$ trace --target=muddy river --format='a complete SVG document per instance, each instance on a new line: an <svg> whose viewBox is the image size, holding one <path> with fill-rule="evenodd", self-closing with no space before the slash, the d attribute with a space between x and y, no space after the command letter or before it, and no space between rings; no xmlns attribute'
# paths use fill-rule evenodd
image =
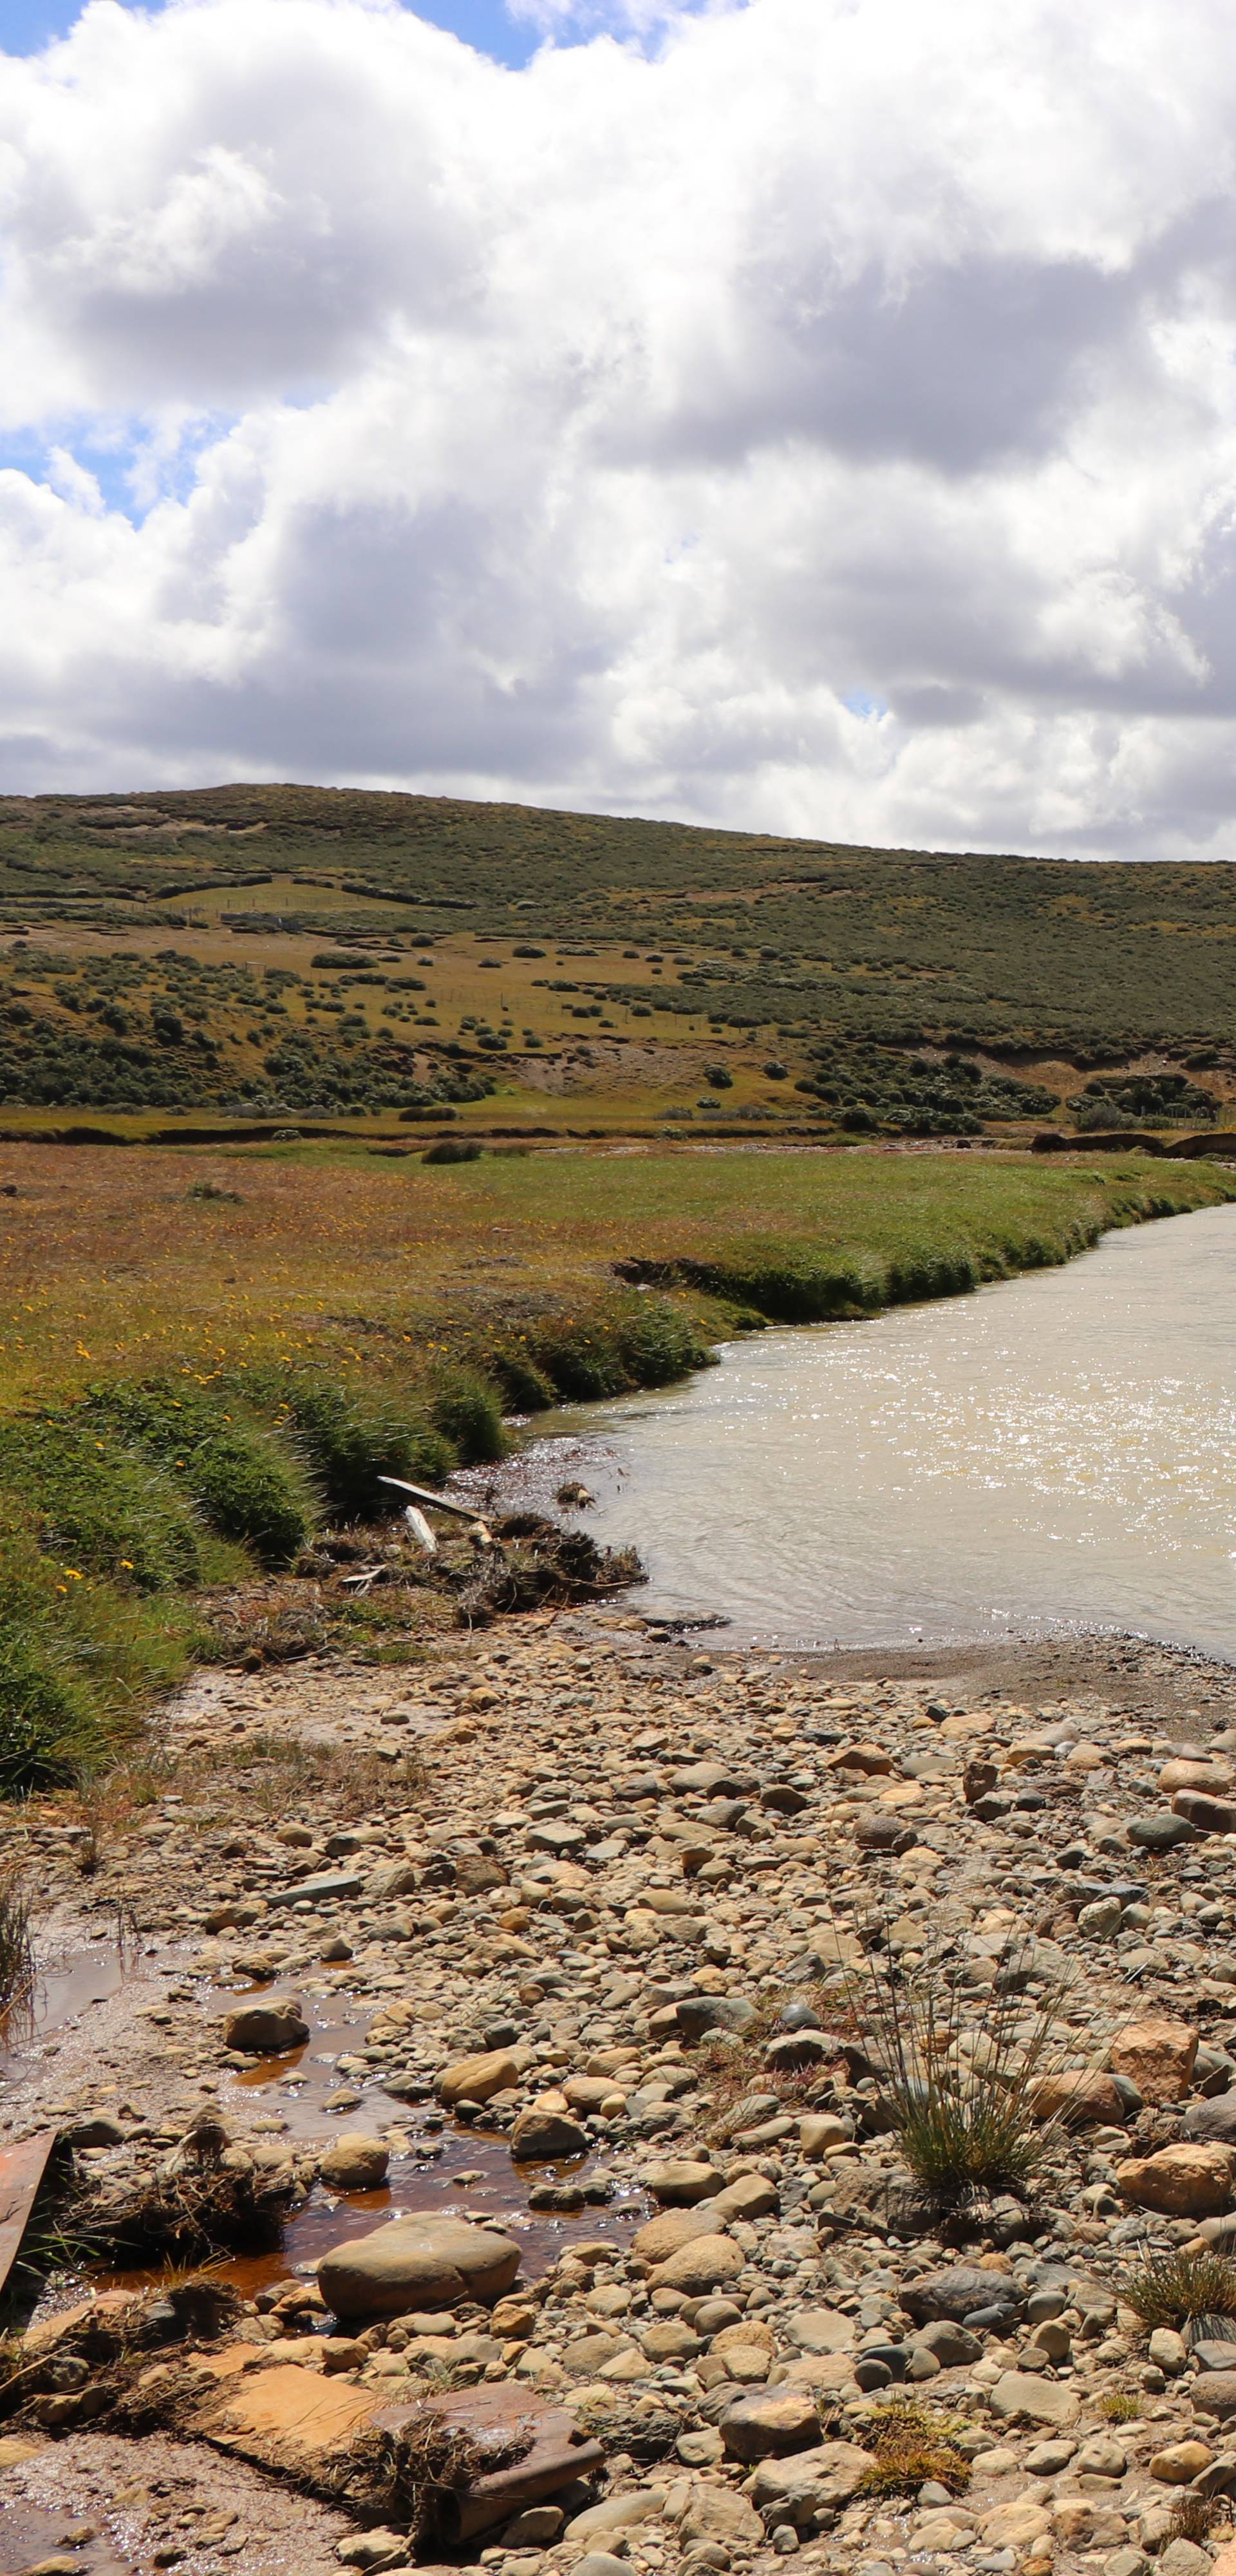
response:
<svg viewBox="0 0 1236 2576"><path fill-rule="evenodd" d="M898 1310L862 1323L768 1331L724 1347L719 1366L665 1392L562 1413L527 1463L548 1490L562 1476L580 1476L597 1498L584 1523L599 1537L637 1543L652 1577L639 1608L675 1616L727 1618L729 1643L911 1646L1076 1629L1125 1629L1236 1659L1236 1207L1115 1233L1080 1261L963 1298Z"/></svg>

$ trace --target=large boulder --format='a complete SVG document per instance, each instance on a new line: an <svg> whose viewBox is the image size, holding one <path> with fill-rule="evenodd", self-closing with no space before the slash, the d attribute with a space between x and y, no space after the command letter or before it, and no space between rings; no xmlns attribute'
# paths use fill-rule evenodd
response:
<svg viewBox="0 0 1236 2576"><path fill-rule="evenodd" d="M487 2301L504 2293L515 2280L521 2262L521 2247L498 2231L445 2218L416 2216L395 2220L362 2237L345 2241L323 2256L318 2265L318 2283L329 2310L339 2318L362 2318L450 2308L467 2300Z"/></svg>
<svg viewBox="0 0 1236 2576"><path fill-rule="evenodd" d="M1031 2106L1036 2116L1044 2120L1058 2118L1069 2128L1091 2125L1123 2125L1129 2114L1113 2075L1094 2070L1063 2070L1038 2079L1031 2091Z"/></svg>
<svg viewBox="0 0 1236 2576"><path fill-rule="evenodd" d="M1139 1848L1161 1854L1195 1840L1194 1829L1186 1818L1165 1809L1131 1820L1126 1829L1128 1840Z"/></svg>
<svg viewBox="0 0 1236 2576"><path fill-rule="evenodd" d="M309 2027L299 1998L290 1994L269 1994L260 2001L246 2003L228 2014L224 2024L224 2038L228 2048L240 2053L261 2057L282 2054L302 2045L309 2037Z"/></svg>
<svg viewBox="0 0 1236 2576"><path fill-rule="evenodd" d="M777 2184L761 2174L747 2174L726 2185L716 2196L711 2205L716 2217L728 2224L733 2221L750 2222L777 2212L781 2203Z"/></svg>
<svg viewBox="0 0 1236 2576"><path fill-rule="evenodd" d="M651 2167L643 2177L646 2188L663 2205L691 2207L718 2194L724 2186L724 2176L714 2165L684 2157L666 2160Z"/></svg>
<svg viewBox="0 0 1236 2576"><path fill-rule="evenodd" d="M1191 2104L1184 2117L1185 2138L1212 2141L1236 2146L1236 2088L1228 2092Z"/></svg>
<svg viewBox="0 0 1236 2576"><path fill-rule="evenodd" d="M1184 1818L1195 1831L1202 1834L1226 1835L1236 1831L1236 1805L1231 1798L1222 1797L1199 1789L1181 1789L1174 1793L1171 1803L1173 1813Z"/></svg>
<svg viewBox="0 0 1236 2576"><path fill-rule="evenodd" d="M642 2225L633 2237L631 2250L637 2258L652 2263L659 2263L693 2240L718 2233L718 2223L714 2209L706 2203L702 2206L683 2207L668 2209Z"/></svg>
<svg viewBox="0 0 1236 2576"><path fill-rule="evenodd" d="M1074 2391L1063 2383L1051 2381L1037 2373L1005 2371L989 2391L989 2408L999 2421L1027 2427L1046 2426L1066 2430L1078 2421L1081 2403Z"/></svg>
<svg viewBox="0 0 1236 2576"><path fill-rule="evenodd" d="M975 2315L984 2316L995 2307L1010 2319L1020 2314L1024 2303L1024 2294L1009 2276L968 2265L958 2264L945 2267L904 2285L900 2294L902 2307L920 2325L940 2319L967 2325Z"/></svg>
<svg viewBox="0 0 1236 2576"><path fill-rule="evenodd" d="M704 2236L682 2246L657 2268L654 2286L681 2291L690 2297L701 2297L735 2279L744 2267L745 2255L732 2238L718 2234Z"/></svg>
<svg viewBox="0 0 1236 2576"><path fill-rule="evenodd" d="M782 2456L809 2449L817 2443L820 2427L818 2411L811 2393L799 2387L781 2386L769 2389L759 2388L737 2399L722 2416L719 2428L727 2455L748 2465L770 2456Z"/></svg>
<svg viewBox="0 0 1236 2576"><path fill-rule="evenodd" d="M385 2182L389 2163L389 2149L381 2139L359 2132L344 2132L324 2151L319 2168L322 2181L331 2189L344 2191L377 2189Z"/></svg>
<svg viewBox="0 0 1236 2576"><path fill-rule="evenodd" d="M859 2330L855 2318L825 2307L795 2311L785 2320L785 2332L789 2341L801 2352L813 2355L827 2355L853 2351Z"/></svg>
<svg viewBox="0 0 1236 2576"><path fill-rule="evenodd" d="M584 2155L591 2142L588 2133L570 2114L569 2109L551 2100L539 2099L520 2114L511 2133L510 2154L516 2161L561 2160Z"/></svg>
<svg viewBox="0 0 1236 2576"><path fill-rule="evenodd" d="M438 2079L436 2090L439 2100L448 2108L463 2100L484 2103L496 2093L516 2086L520 2079L519 2061L508 2050L500 2049L466 2057L449 2065Z"/></svg>
<svg viewBox="0 0 1236 2576"><path fill-rule="evenodd" d="M692 2490L686 2512L679 2527L679 2536L685 2545L707 2544L727 2549L732 2545L747 2551L758 2546L765 2538L764 2528L751 2504L732 2488L709 2481L697 2484Z"/></svg>
<svg viewBox="0 0 1236 2576"><path fill-rule="evenodd" d="M1112 2041L1108 2054L1112 2072L1133 2082L1147 2105L1161 2107L1187 2097L1199 2044L1197 2029L1167 2016L1147 2016L1125 2026Z"/></svg>
<svg viewBox="0 0 1236 2576"><path fill-rule="evenodd" d="M750 2483L751 2500L768 2524L791 2523L803 2530L819 2513L838 2510L850 2501L873 2466L873 2455L850 2442L834 2440L780 2459L768 2457L758 2466Z"/></svg>
<svg viewBox="0 0 1236 2576"><path fill-rule="evenodd" d="M1150 2156L1127 2160L1116 2168L1116 2183L1123 2196L1135 2205L1174 2217L1201 2217L1226 2211L1231 2203L1236 2164L1236 2148L1197 2140L1167 2147Z"/></svg>

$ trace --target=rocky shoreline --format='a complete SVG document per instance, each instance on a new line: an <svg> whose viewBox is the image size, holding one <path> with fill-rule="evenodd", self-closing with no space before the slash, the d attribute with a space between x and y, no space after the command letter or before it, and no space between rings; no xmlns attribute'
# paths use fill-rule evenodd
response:
<svg viewBox="0 0 1236 2576"><path fill-rule="evenodd" d="M320 2571L478 2558L504 2576L758 2567L784 2555L866 2576L934 2569L1197 2576L1236 2561L1236 2325L1146 2326L1129 2303L1128 2278L1146 2252L1236 2243L1236 1672L1133 1640L1079 1640L921 1657L731 1655L673 1642L623 1607L532 1615L441 1643L400 1672L311 1660L254 1674L204 1673L168 1711L152 1756L93 1802L34 1801L5 1839L43 1895L37 1942L66 2008L11 2041L0 2141L57 2131L68 2206L93 2265L52 2265L11 2365L0 2443L0 2568ZM1051 2019L1044 2161L1032 2188L933 2211L911 2187L864 1998L901 1973L946 1979L972 2056L999 2020ZM454 2516L382 2513L357 2464L379 2419L399 2453L458 2410ZM514 2494L535 2453L549 2485L460 2537L487 2456ZM209 2270L214 2309L174 2298L226 2201L240 2250Z"/></svg>

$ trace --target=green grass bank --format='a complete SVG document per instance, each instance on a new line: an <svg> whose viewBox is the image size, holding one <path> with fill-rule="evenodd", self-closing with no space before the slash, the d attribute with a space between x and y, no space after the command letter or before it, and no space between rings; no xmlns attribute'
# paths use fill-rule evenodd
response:
<svg viewBox="0 0 1236 2576"><path fill-rule="evenodd" d="M1215 1165L1108 1156L1093 1162L979 1154L560 1154L393 1166L295 1144L229 1156L20 1148L10 1157L15 1193L0 1204L0 1794L13 1797L97 1772L193 1661L222 1651L211 1605L221 1590L285 1577L323 1526L377 1520L390 1505L382 1474L437 1483L457 1465L498 1458L512 1439L505 1416L665 1383L705 1363L716 1339L768 1323L817 1321L950 1294L1074 1257L1109 1229L1236 1199L1236 1177Z"/></svg>

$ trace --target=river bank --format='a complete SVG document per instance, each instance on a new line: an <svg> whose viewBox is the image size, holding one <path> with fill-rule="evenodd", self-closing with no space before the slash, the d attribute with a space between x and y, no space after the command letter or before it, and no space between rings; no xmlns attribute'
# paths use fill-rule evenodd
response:
<svg viewBox="0 0 1236 2576"><path fill-rule="evenodd" d="M670 1383L705 1365L717 1340L761 1331L769 1316L863 1315L1064 1263L1108 1230L1228 1201L1236 1182L1217 1165L974 1154L573 1153L443 1166L357 1162L295 1144L233 1155L9 1148L0 1205L0 1783L12 1793L99 1767L196 1661L238 1651L231 1605L270 1577L283 1581L331 1524L376 1521L392 1500L382 1474L436 1484L456 1465L497 1460L510 1443L503 1417ZM349 1651L413 1659L435 1622L424 1592L409 1583L340 1605L330 1633ZM262 1655L279 1644L259 1605L248 1647ZM302 1585L298 1634L314 1606Z"/></svg>
<svg viewBox="0 0 1236 2576"><path fill-rule="evenodd" d="M71 2142L89 2207L146 2206L161 2170L189 2171L205 2119L283 2213L283 2240L213 2276L245 2299L204 2345L170 2320L163 2274L111 2274L161 2393L134 2435L131 2367L74 2319L90 2274L53 2275L34 2313L42 2378L0 2434L0 2542L13 2512L92 2525L71 2563L212 2576L236 2559L268 2576L399 2562L399 2532L379 2546L295 2440L308 2388L391 2407L479 2388L515 2410L538 2397L602 2447L596 2468L454 2551L427 2537L421 2558L485 2558L504 2576L769 2566L785 2554L834 2568L1125 2569L1205 2576L1227 2533L1225 2424L1236 2397L1220 2326L1196 2347L1138 2323L1128 2279L1147 2240L1166 2253L1230 2207L1236 2170L1230 1876L1236 1671L1131 1640L1075 1640L907 1659L711 1655L618 1608L507 1620L481 1638L443 1637L412 1677L313 1659L278 1671L201 1675L169 1709L145 1760L93 1807L47 1798L23 1813L25 1861L47 1892L37 1936L46 1956L99 1955L126 1926L119 1981L19 2050L3 2100L10 2138L52 2126ZM1085 2126L1051 2133L1033 2191L982 2196L961 2230L906 2199L904 2155L868 2073L879 1980L890 1963L949 1974L974 2041L1011 2010L1025 2036L1043 2003ZM393 2313L333 2315L315 2279L323 2255L409 2211L501 2232L520 2262L498 2305L431 2293L414 2265ZM308 2034L270 2053L227 2018L284 1998ZM1181 1763L1218 1803L1172 1818ZM208 2375L237 2390L228 2424L200 2415ZM891 2465L889 2407L911 2452ZM853 2021L857 1976L873 2008Z"/></svg>

